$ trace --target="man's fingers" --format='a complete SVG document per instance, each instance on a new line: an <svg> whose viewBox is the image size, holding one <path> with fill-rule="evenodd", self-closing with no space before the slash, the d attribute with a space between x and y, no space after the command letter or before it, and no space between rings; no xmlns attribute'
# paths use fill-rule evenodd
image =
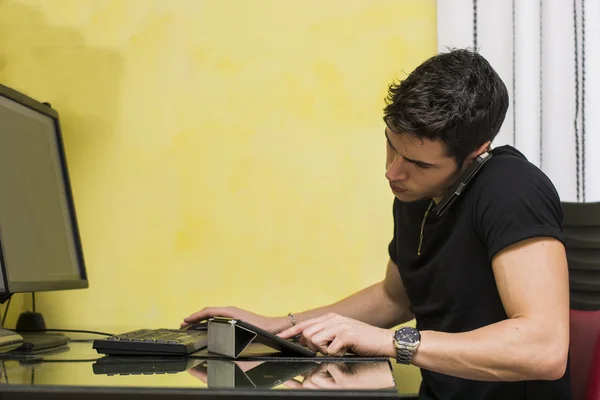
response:
<svg viewBox="0 0 600 400"><path fill-rule="evenodd" d="M326 350L329 355L336 356L341 356L345 355L349 347L350 347L346 340L340 335L338 335L329 345Z"/></svg>
<svg viewBox="0 0 600 400"><path fill-rule="evenodd" d="M284 339L288 339L296 336L300 334L304 329L306 327L310 326L312 322L312 320L308 320L303 322L285 330L277 334L279 336Z"/></svg>
<svg viewBox="0 0 600 400"><path fill-rule="evenodd" d="M187 370L189 374L201 380L202 382L207 383L207 373L205 369L191 368Z"/></svg>
<svg viewBox="0 0 600 400"><path fill-rule="evenodd" d="M348 342L344 324L336 324L336 325L328 327L313 335L310 339L311 342L319 348L321 353L334 356L343 356L351 346L352 344Z"/></svg>
<svg viewBox="0 0 600 400"><path fill-rule="evenodd" d="M312 337L308 337L308 339L313 345L317 346L322 354L329 354L329 347L331 342L335 340L339 332L338 326L334 326L332 327L327 327L316 333Z"/></svg>
<svg viewBox="0 0 600 400"><path fill-rule="evenodd" d="M306 344L311 345L311 344L318 347L320 351L321 350L320 346L321 347L319 342L313 339L315 335L319 333L325 329L326 325L322 323L318 323L309 327L303 331L301 332L302 336L305 340Z"/></svg>
<svg viewBox="0 0 600 400"><path fill-rule="evenodd" d="M318 323L323 322L336 316L335 314L325 314L325 315L301 322L292 327L285 330L279 333L278 335L283 338L286 339L293 337L301 333L306 329L311 326Z"/></svg>
<svg viewBox="0 0 600 400"><path fill-rule="evenodd" d="M321 349L313 344L309 342L306 346L307 347L312 351L316 353L322 352L321 351ZM324 352L323 354L325 354Z"/></svg>
<svg viewBox="0 0 600 400"><path fill-rule="evenodd" d="M305 337L309 338L313 336L327 328L331 327L330 323L327 321L324 322L316 323L308 327L302 331L302 335Z"/></svg>
<svg viewBox="0 0 600 400"><path fill-rule="evenodd" d="M200 311L192 314L187 317L184 318L184 322L188 324L193 323L194 323L201 320L207 316L205 315L208 315L209 310L212 310L209 308L205 308Z"/></svg>
<svg viewBox="0 0 600 400"><path fill-rule="evenodd" d="M320 350L319 348L310 342L311 341L304 337L302 337L299 342L301 345L308 348L314 352L318 353Z"/></svg>
<svg viewBox="0 0 600 400"><path fill-rule="evenodd" d="M184 324L187 325L199 322L215 316L228 317L230 318L233 317L232 312L226 308L217 308L211 307L209 308L205 308L198 312L192 314L184 319Z"/></svg>
<svg viewBox="0 0 600 400"><path fill-rule="evenodd" d="M327 363L327 370L328 374L332 376L334 380L338 380L344 376L349 374L349 369L347 365L348 364L333 362L329 362L331 363Z"/></svg>
<svg viewBox="0 0 600 400"><path fill-rule="evenodd" d="M298 389L302 388L302 383L294 379L292 379L283 383L283 385L289 388L294 389Z"/></svg>
<svg viewBox="0 0 600 400"><path fill-rule="evenodd" d="M312 350L316 352L320 352L323 354L327 354L322 351L327 347L318 342L313 339L315 334L319 334L327 326L323 323L318 323L312 326L311 326L303 331L302 334L308 347Z"/></svg>
<svg viewBox="0 0 600 400"><path fill-rule="evenodd" d="M322 389L322 388L314 383L311 378L308 378L303 380L302 385L303 388L314 389Z"/></svg>
<svg viewBox="0 0 600 400"><path fill-rule="evenodd" d="M335 379L324 370L316 374L314 374L310 377L310 381L317 386L324 389L335 389L337 385Z"/></svg>
<svg viewBox="0 0 600 400"><path fill-rule="evenodd" d="M323 316L304 321L299 323L294 326L287 329L279 333L278 336L283 337L281 338L288 339L295 336L301 333L307 328L311 326L327 319L325 315Z"/></svg>

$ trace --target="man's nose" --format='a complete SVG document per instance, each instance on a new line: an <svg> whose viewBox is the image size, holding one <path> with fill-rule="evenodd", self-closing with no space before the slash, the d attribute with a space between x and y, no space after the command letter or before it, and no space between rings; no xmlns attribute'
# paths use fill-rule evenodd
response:
<svg viewBox="0 0 600 400"><path fill-rule="evenodd" d="M398 181L406 180L408 176L406 170L406 161L400 156L396 155L392 161L387 167L385 175L388 180L393 182Z"/></svg>

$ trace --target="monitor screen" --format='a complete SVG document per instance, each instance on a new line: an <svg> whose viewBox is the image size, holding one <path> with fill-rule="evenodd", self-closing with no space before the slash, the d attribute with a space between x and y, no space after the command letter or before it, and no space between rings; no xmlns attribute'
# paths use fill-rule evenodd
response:
<svg viewBox="0 0 600 400"><path fill-rule="evenodd" d="M49 107L6 88L0 88L0 240L2 281L0 285L0 293L30 292L79 288L88 286L60 132L57 113Z"/></svg>

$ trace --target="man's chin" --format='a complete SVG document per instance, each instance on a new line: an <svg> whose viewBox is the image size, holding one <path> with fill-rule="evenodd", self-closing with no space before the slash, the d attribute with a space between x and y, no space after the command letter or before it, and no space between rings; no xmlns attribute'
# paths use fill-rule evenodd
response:
<svg viewBox="0 0 600 400"><path fill-rule="evenodd" d="M395 197L400 201L403 202L412 202L417 200L419 199L412 195L411 194L409 191L400 193L394 192Z"/></svg>
<svg viewBox="0 0 600 400"><path fill-rule="evenodd" d="M420 196L414 195L414 194L408 191L402 193L398 193L394 192L395 197L400 201L404 203L409 203L418 201L423 200L426 198L422 196Z"/></svg>

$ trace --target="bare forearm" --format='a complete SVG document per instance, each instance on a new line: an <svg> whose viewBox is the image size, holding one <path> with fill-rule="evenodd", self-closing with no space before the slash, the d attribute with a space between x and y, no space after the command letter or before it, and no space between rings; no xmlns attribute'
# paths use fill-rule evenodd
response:
<svg viewBox="0 0 600 400"><path fill-rule="evenodd" d="M362 321L375 326L389 328L412 319L411 313L406 309L388 297L383 287L383 283L379 282L356 293L342 300L330 305L298 313L295 313L296 322L299 322L320 316L329 313L334 313Z"/></svg>
<svg viewBox="0 0 600 400"><path fill-rule="evenodd" d="M552 380L561 378L566 366L566 347L563 343L568 342L568 333L566 340L562 329L552 330L545 332L532 329L533 324L523 318L514 318L468 332L454 334L430 331L422 331L421 345L413 357L413 364L425 369L467 379L491 381L516 381L536 379Z"/></svg>

